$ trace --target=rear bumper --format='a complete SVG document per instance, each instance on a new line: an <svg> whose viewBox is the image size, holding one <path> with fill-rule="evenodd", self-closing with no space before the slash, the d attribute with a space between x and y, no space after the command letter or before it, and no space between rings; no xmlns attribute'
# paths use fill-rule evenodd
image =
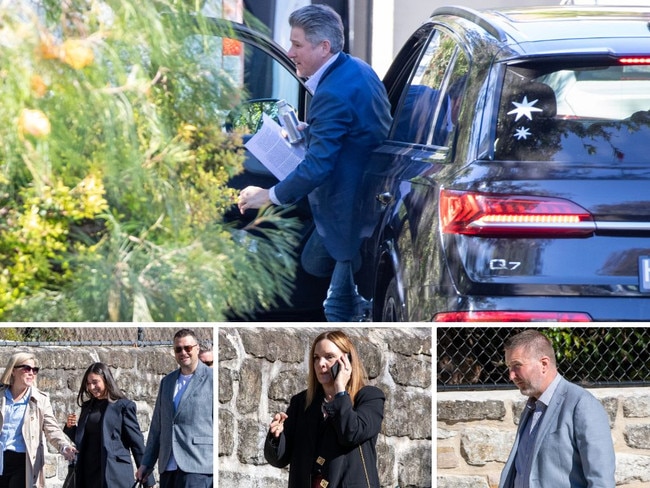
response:
<svg viewBox="0 0 650 488"><path fill-rule="evenodd" d="M519 297L515 296L503 297L475 296L460 296L446 300L446 307L437 307L431 319L434 319L435 313L453 311L499 311L581 313L588 315L592 321L605 322L650 322L650 297L601 297L549 296Z"/></svg>

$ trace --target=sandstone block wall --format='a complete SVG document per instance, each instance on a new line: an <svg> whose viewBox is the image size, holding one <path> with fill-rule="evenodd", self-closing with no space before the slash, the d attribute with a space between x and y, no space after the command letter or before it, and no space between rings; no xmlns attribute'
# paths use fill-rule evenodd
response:
<svg viewBox="0 0 650 488"><path fill-rule="evenodd" d="M461 392L437 392L437 454L436 463L438 488L497 488L500 474L514 441L518 420L526 399L516 390L501 391ZM616 486L624 488L641 488L650 486L650 388L590 389L603 404L609 416L616 457Z"/></svg>
<svg viewBox="0 0 650 488"><path fill-rule="evenodd" d="M219 487L287 488L288 471L272 467L264 460L263 447L269 423L274 413L286 410L291 396L306 388L307 369L311 363L307 356L313 339L320 333L331 328L303 327L269 328L247 327L220 327L218 333L219 385L218 389ZM373 384L386 393L385 416L377 446L382 487L430 487L432 468L432 328L367 328L355 327L345 329L355 342Z"/></svg>

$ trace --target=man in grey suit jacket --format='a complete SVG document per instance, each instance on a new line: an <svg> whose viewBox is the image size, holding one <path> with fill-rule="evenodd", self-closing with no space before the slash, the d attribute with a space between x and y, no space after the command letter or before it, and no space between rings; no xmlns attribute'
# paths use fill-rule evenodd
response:
<svg viewBox="0 0 650 488"><path fill-rule="evenodd" d="M155 405L142 463L136 474L138 480L145 479L147 473L151 471L157 460L160 477L160 488L211 488L213 484L213 370L198 360L199 350L198 339L192 330L182 328L174 336L174 348L175 358L180 368L162 378Z"/></svg>
<svg viewBox="0 0 650 488"><path fill-rule="evenodd" d="M271 204L291 205L308 195L316 229L303 250L302 262L305 270L317 276L331 276L330 285L324 305L325 315L328 321L363 321L370 312L370 305L358 292L352 275L359 264L362 229L366 223L361 211L364 195L361 183L369 161L371 152L379 146L387 136L391 121L390 106L384 85L370 66L361 60L342 52L344 38L341 18L333 9L320 3L299 8L290 15L291 45L287 55L295 62L298 75L308 78L306 84L313 94L308 113L308 126L305 130L306 152L304 160L283 180L270 189L249 186L241 191L238 204L241 212Z"/></svg>
<svg viewBox="0 0 650 488"><path fill-rule="evenodd" d="M608 416L600 402L586 390L565 380L557 371L555 355L551 342L540 332L529 329L510 338L505 345L505 359L511 379L521 392L529 398L521 416L514 445L501 476L499 488L615 488L615 457Z"/></svg>

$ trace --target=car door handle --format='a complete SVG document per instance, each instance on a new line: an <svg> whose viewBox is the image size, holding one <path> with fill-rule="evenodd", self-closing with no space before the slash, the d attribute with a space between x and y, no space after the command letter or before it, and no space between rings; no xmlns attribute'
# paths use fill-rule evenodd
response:
<svg viewBox="0 0 650 488"><path fill-rule="evenodd" d="M376 195L376 197L377 201L386 206L393 202L394 198L392 194L389 192L384 192Z"/></svg>

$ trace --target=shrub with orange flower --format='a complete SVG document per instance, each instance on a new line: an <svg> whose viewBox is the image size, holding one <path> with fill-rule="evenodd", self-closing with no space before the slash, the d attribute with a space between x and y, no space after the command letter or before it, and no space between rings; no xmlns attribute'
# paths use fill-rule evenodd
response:
<svg viewBox="0 0 650 488"><path fill-rule="evenodd" d="M92 64L94 60L94 53L92 49L88 44L88 41L77 39L69 39L63 43L60 54L61 60L75 69L81 69Z"/></svg>
<svg viewBox="0 0 650 488"><path fill-rule="evenodd" d="M227 181L242 168L241 138L224 130L224 117L237 101L240 89L233 76L224 76L219 30L199 20L202 1L153 0L5 1L0 9L0 161L0 321L102 321L107 320L220 321L230 312L242 313L272 304L278 295L287 298L293 269L293 223L276 215L260 216L256 222L271 222L261 234L280 236L255 242L256 238L223 223L224 214L231 209L235 193ZM243 55L239 41L226 41L222 48L227 55ZM198 68L197 38L206 52L205 66Z"/></svg>
<svg viewBox="0 0 650 488"><path fill-rule="evenodd" d="M47 92L48 87L46 83L40 75L36 75L36 74L31 77L30 84L31 89L33 94L38 98L42 98Z"/></svg>
<svg viewBox="0 0 650 488"><path fill-rule="evenodd" d="M48 136L51 130L51 125L47 116L41 110L28 109L24 108L20 113L18 121L18 131L21 138L27 134L38 138Z"/></svg>

